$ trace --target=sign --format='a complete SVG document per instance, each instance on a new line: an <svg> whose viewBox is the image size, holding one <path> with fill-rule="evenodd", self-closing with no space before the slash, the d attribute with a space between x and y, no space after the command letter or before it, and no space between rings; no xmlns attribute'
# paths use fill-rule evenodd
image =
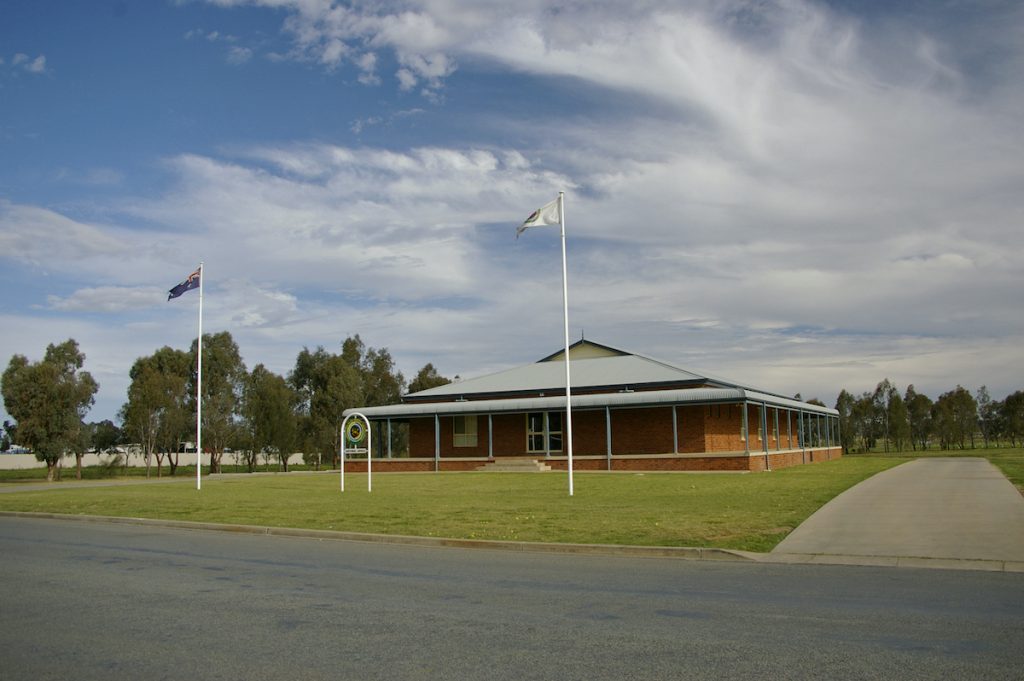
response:
<svg viewBox="0 0 1024 681"><path fill-rule="evenodd" d="M362 421L353 419L348 424L346 428L346 437L349 444L358 445L365 441L368 430ZM356 448L346 448L350 451L356 451ZM362 451L366 451L364 447Z"/></svg>
<svg viewBox="0 0 1024 681"><path fill-rule="evenodd" d="M367 492L372 491L372 458L369 453L372 448L371 440L370 423L366 416L358 412L354 412L345 418L341 426L340 439L341 450L340 455L340 491L344 493L345 464L348 453L359 454L367 454L366 464L367 480Z"/></svg>

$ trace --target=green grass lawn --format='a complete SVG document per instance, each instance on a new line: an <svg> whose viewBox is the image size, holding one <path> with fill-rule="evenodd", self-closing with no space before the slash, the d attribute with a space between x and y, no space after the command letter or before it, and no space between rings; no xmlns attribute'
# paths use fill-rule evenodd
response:
<svg viewBox="0 0 1024 681"><path fill-rule="evenodd" d="M199 492L188 477L178 483L77 489L57 483L58 490L0 493L0 511L38 511L77 514L156 518L453 538L637 545L710 547L768 551L818 508L845 489L882 470L902 463L901 458L857 457L763 473L739 474L575 473L575 497L568 497L566 474L459 473L374 475L374 492L367 493L365 475L346 475L346 493L338 492L338 474L247 476L226 478L206 477Z"/></svg>
<svg viewBox="0 0 1024 681"><path fill-rule="evenodd" d="M407 535L506 540L637 545L711 547L767 551L816 510L845 489L881 471L919 456L980 456L988 458L1024 493L1024 448L991 448L973 450L859 454L835 461L761 473L741 474L576 473L575 497L568 497L565 473L529 474L491 473L375 474L373 493L367 493L365 475L348 474L345 493L338 492L338 473L294 474L204 478L202 492L194 490L194 469L179 468L178 483L83 489L57 482L47 491L25 491L0 494L0 511L37 511L76 514L156 518ZM5 472L0 481L39 482L46 473ZM71 479L73 471L65 469L65 482Z"/></svg>

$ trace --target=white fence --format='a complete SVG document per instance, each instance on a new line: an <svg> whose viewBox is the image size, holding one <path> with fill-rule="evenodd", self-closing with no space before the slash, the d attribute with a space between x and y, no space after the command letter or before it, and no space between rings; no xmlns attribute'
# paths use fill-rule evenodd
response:
<svg viewBox="0 0 1024 681"><path fill-rule="evenodd" d="M45 463L37 460L34 454L18 454L0 453L0 470L15 470L37 468L45 468ZM83 466L107 465L118 455L110 454L85 454L82 462ZM145 457L140 454L133 453L128 455L128 466L145 466ZM241 455L236 455L232 453L224 453L221 458L222 464L242 464ZM195 461L195 453L185 453L179 455L179 464L184 465L193 465ZM74 456L63 457L61 466L66 469L76 467L76 461ZM302 453L295 453L290 456L288 460L289 465L303 463ZM203 455L203 465L209 465L211 459L207 453ZM119 465L124 465L123 459L125 455L121 453ZM151 465L156 466L156 460L155 455L151 461ZM276 458L272 458L270 464L276 463ZM264 460L261 456L259 462L262 466ZM168 462L165 456L164 465Z"/></svg>

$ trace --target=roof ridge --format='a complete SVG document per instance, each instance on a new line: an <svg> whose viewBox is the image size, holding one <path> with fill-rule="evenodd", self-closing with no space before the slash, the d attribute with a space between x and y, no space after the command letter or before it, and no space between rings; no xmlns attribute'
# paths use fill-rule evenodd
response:
<svg viewBox="0 0 1024 681"><path fill-rule="evenodd" d="M572 343L567 347L570 351L575 347L580 345L587 344L625 355L635 355L636 353L626 350L588 339L582 338ZM563 347L558 350L536 361L535 363L541 363L550 361L557 356L565 353L566 349Z"/></svg>

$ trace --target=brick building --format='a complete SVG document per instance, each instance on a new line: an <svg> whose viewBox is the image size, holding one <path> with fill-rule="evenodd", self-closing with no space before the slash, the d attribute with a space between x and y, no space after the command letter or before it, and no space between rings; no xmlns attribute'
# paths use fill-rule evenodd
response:
<svg viewBox="0 0 1024 681"><path fill-rule="evenodd" d="M766 470L840 457L837 411L686 370L664 362L582 339L570 347L572 390L573 460L575 470ZM393 458L388 445L375 447L374 470L473 470L503 458L532 458L558 469L568 466L564 446L565 398L564 350L528 365L403 396L402 404L347 410L345 415L360 411L376 426L377 442L391 443L387 435L396 423L408 424L408 457Z"/></svg>

